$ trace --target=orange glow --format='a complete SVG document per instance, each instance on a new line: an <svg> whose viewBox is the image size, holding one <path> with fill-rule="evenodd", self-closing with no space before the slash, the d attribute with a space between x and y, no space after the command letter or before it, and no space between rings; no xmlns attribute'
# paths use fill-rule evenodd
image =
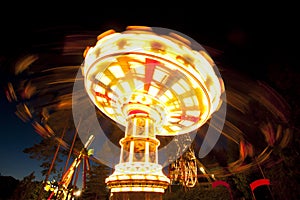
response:
<svg viewBox="0 0 300 200"><path fill-rule="evenodd" d="M214 62L207 53L202 50L198 51L194 50L189 46L191 42L175 33L170 33L170 35L160 35L151 31L151 27L135 26L131 26L125 31L120 33L110 30L100 35L96 45L87 49L83 69L87 91L90 97L98 108L109 117L120 124L126 126L126 119L128 110L128 106L140 106L141 103L147 111L154 114L153 116L157 122L156 131L156 135L171 135L182 134L197 129L207 121L212 113L220 106L220 98L223 88L213 68ZM181 111L181 116L174 122L173 115ZM198 114L189 114L195 110L199 110ZM117 117L114 113L117 113L123 117ZM180 128L174 128L174 123ZM112 90L110 94L108 88ZM164 131L165 129L174 131ZM180 120L181 117L186 120ZM151 106L151 108L145 108Z"/></svg>
<svg viewBox="0 0 300 200"><path fill-rule="evenodd" d="M106 179L106 183L112 192L134 192L138 191L163 193L170 183L170 179L163 174L162 167L158 162L158 147L160 143L156 135L172 136L187 133L196 129L205 123L221 104L220 96L223 91L222 83L214 70L214 62L204 50L195 50L191 48L193 42L175 33L163 34L155 33L150 27L138 26L129 26L124 32L118 33L113 30L109 30L98 36L98 41L94 47L88 47L84 53L85 60L82 66L86 91L93 102L102 112L117 123L126 127L125 137L120 140L121 149L120 162L115 167L115 172Z"/></svg>

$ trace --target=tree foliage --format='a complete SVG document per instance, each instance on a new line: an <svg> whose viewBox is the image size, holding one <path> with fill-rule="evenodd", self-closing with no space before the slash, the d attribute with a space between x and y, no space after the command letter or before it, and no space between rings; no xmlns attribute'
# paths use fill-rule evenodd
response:
<svg viewBox="0 0 300 200"><path fill-rule="evenodd" d="M41 187L43 187L43 185L41 182L33 180L35 179L34 171L32 173L22 179L15 190L13 194L9 199L14 200L36 200L39 198ZM43 195L41 199L45 199L47 197ZM45 193L44 195L46 195Z"/></svg>
<svg viewBox="0 0 300 200"><path fill-rule="evenodd" d="M91 169L88 174L87 177L86 184L86 188L83 192L81 199L88 200L103 200L108 199L109 193L105 183L105 178L107 178L111 173L111 169L104 165L100 163L93 163L95 164L91 165Z"/></svg>
<svg viewBox="0 0 300 200"><path fill-rule="evenodd" d="M180 199L189 200L210 200L214 199L223 200L230 200L230 194L226 188L222 187L217 187L213 189L212 190L211 186L207 187L207 185L204 186L203 184L199 184L194 187L195 188L189 189L182 187L176 190L168 191L163 195L163 200L176 200Z"/></svg>
<svg viewBox="0 0 300 200"><path fill-rule="evenodd" d="M20 181L10 176L2 176L0 173L0 200L4 200L9 198L13 193L15 189L19 184Z"/></svg>

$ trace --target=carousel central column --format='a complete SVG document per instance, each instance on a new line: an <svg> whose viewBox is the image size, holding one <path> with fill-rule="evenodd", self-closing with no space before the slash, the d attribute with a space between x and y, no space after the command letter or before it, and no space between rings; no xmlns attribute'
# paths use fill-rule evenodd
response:
<svg viewBox="0 0 300 200"><path fill-rule="evenodd" d="M154 129L155 122L146 111L138 110L133 110L128 113L126 130L124 138L120 140L121 149L120 162L115 167L114 173L106 179L106 184L111 190L112 199L162 199L162 195L171 181L162 173L162 166L158 164L158 147L160 143L158 139L155 136Z"/></svg>

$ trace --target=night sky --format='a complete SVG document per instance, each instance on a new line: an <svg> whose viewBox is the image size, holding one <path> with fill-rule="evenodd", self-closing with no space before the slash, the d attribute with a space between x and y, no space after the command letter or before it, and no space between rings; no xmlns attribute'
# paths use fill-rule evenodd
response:
<svg viewBox="0 0 300 200"><path fill-rule="evenodd" d="M1 159L0 170L1 175L8 176L12 176L20 180L25 176L29 175L33 171L37 172L34 174L39 178L40 173L38 169L40 163L39 162L29 158L27 154L23 153L24 148L31 147L34 143L38 143L41 139L39 135L35 133L31 125L25 123L18 118L14 113L15 107L7 102L7 101L2 92L1 97L1 141L0 139L1 150L0 155Z"/></svg>
<svg viewBox="0 0 300 200"><path fill-rule="evenodd" d="M46 4L48 11L42 10L42 5L29 8L14 8L14 13L18 16L7 20L8 16L1 13L1 40L0 63L12 58L18 53L28 50L33 45L62 41L64 35L86 31L96 31L100 33L112 28L122 32L127 25L140 25L162 27L176 30L189 36L203 45L209 46L223 51L224 58L223 62L229 63L231 67L256 79L268 80L266 74L273 63L296 63L293 56L295 52L294 47L296 36L296 15L292 12L283 15L285 7L265 10L257 5L252 7L243 6L224 10L215 10L212 6L202 13L202 9L166 8L138 8L124 9L111 7L104 10L103 5L98 10L82 8L77 4L77 9L65 8ZM1 175L14 177L20 179L34 171L36 176L40 176L39 162L30 159L28 155L22 152L26 148L40 141L41 137L35 132L31 125L23 122L14 114L15 109L14 105L9 103L5 97L4 90L1 90L0 109L1 129L0 150L0 171ZM7 78L5 66L1 66L1 89L6 83Z"/></svg>

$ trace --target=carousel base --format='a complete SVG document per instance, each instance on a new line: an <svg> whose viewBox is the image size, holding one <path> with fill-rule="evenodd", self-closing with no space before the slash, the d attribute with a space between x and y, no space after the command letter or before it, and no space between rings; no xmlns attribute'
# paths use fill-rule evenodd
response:
<svg viewBox="0 0 300 200"><path fill-rule="evenodd" d="M149 200L147 199L161 200L164 193L170 184L170 180L162 171L161 165L153 163L147 163L147 165L144 163L138 163L121 163L115 166L115 170L113 174L106 178L105 182L110 190L111 195L110 199L119 200Z"/></svg>
<svg viewBox="0 0 300 200"><path fill-rule="evenodd" d="M110 198L110 200L162 200L163 194L164 193L148 192L114 192L116 193L111 193Z"/></svg>

